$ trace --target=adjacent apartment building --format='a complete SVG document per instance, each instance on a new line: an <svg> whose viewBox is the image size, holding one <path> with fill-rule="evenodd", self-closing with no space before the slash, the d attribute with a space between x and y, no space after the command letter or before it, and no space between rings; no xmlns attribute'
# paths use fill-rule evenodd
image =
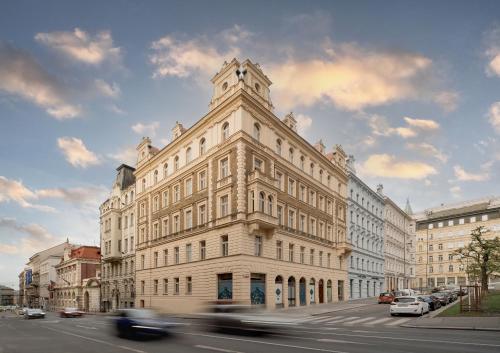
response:
<svg viewBox="0 0 500 353"><path fill-rule="evenodd" d="M346 156L340 145L327 154L322 143L312 146L297 133L297 123L292 113L282 120L274 115L269 89L271 82L258 65L247 60L241 63L235 59L224 66L212 79L213 94L208 113L188 130L178 123L173 130L172 142L162 149L153 147L150 139L144 138L137 148L138 158L135 172L136 208L135 217L136 225L135 304L141 307L154 307L172 311L194 310L202 303L210 301L234 301L273 308L305 305L343 300L348 296L347 268L351 248L346 238L347 189ZM120 196L121 201L109 205L110 210L118 208L107 228L111 235L103 238L104 245L110 238L109 252L102 255L120 258L123 251L116 242L124 237L119 235L121 209L124 198Z"/></svg>
<svg viewBox="0 0 500 353"><path fill-rule="evenodd" d="M415 286L415 246L416 242L415 227L415 222L412 216L412 211L408 199L404 211L393 201L388 197L384 197L385 203L384 215L385 277L385 290L397 290L411 288ZM383 188L380 184L376 191L382 195L383 193Z"/></svg>
<svg viewBox="0 0 500 353"><path fill-rule="evenodd" d="M471 282L466 273L467 263L452 254L455 250L468 244L471 239L471 230L483 225L488 231L484 237L493 238L500 235L500 197L488 197L485 198L431 208L416 216L417 238L417 287L422 288L430 288L442 286L452 286L465 285Z"/></svg>
<svg viewBox="0 0 500 353"><path fill-rule="evenodd" d="M352 252L350 256L348 268L349 276L349 292L352 299L376 296L385 289L384 281L384 211L385 201L383 197L368 186L356 175L353 156L349 156L347 163L348 178L348 188L347 201L348 205L347 222L348 229L347 238L352 245Z"/></svg>
<svg viewBox="0 0 500 353"><path fill-rule="evenodd" d="M102 275L101 298L102 309L106 311L121 308L134 307L135 295L135 248L137 240L136 235L136 221L137 217L135 197L135 183L134 168L122 163L117 169L117 175L110 196L100 207L100 236L102 260Z"/></svg>

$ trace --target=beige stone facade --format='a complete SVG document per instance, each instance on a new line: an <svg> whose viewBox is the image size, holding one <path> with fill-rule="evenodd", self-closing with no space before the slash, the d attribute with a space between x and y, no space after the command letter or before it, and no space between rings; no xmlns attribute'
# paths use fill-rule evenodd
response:
<svg viewBox="0 0 500 353"><path fill-rule="evenodd" d="M441 286L454 286L470 284L465 271L466 263L461 262L457 256L453 256L453 251L468 244L471 239L470 234L472 230L483 225L488 231L486 238L493 238L500 235L500 198L490 197L428 209L416 216L417 222L417 249L416 253L417 263L417 286L421 288Z"/></svg>
<svg viewBox="0 0 500 353"><path fill-rule="evenodd" d="M322 143L313 146L297 134L296 121L291 113L281 121L273 114L269 88L271 83L258 66L248 61L240 63L235 59L221 69L212 80L214 91L208 114L187 130L178 123L173 131L173 141L161 150L152 147L150 139L145 138L138 147L138 159L135 172L136 184L136 306L153 307L168 311L189 311L208 301L229 300L275 308L343 300L349 297L346 267L350 246L346 241L346 196L347 176L345 168L346 155L339 145L328 155Z"/></svg>

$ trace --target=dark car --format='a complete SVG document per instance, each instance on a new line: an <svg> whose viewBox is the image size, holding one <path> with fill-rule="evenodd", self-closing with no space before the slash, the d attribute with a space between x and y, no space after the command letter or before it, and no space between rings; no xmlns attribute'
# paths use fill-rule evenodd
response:
<svg viewBox="0 0 500 353"><path fill-rule="evenodd" d="M76 308L64 308L64 309L60 311L60 317L69 318L82 317L84 314L84 312L80 311Z"/></svg>
<svg viewBox="0 0 500 353"><path fill-rule="evenodd" d="M442 306L445 306L450 303L450 298L447 293L443 292L437 292L432 294L435 297L439 300Z"/></svg>
<svg viewBox="0 0 500 353"><path fill-rule="evenodd" d="M429 304L429 309L432 311L439 309L441 307L441 303L439 299L436 297L432 295L421 295L420 297L426 302Z"/></svg>
<svg viewBox="0 0 500 353"><path fill-rule="evenodd" d="M391 292L383 292L382 294L381 292L378 298L378 304L380 304L384 303L389 304L393 302L395 297Z"/></svg>
<svg viewBox="0 0 500 353"><path fill-rule="evenodd" d="M449 299L450 297L450 302L453 302L458 299L458 294L451 290L446 290L444 291L447 295L448 293Z"/></svg>
<svg viewBox="0 0 500 353"><path fill-rule="evenodd" d="M114 319L114 326L119 337L126 338L153 337L153 336L160 337L168 335L170 328L179 324L172 321L168 321L160 317L154 312L150 310L140 309L122 309L117 312L117 316Z"/></svg>

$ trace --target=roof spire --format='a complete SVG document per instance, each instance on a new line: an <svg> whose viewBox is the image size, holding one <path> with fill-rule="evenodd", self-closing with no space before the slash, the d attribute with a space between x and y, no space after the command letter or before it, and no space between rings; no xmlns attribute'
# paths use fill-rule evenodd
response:
<svg viewBox="0 0 500 353"><path fill-rule="evenodd" d="M407 197L405 208L405 210L404 210L408 215L412 215L413 213L410 203L409 197Z"/></svg>

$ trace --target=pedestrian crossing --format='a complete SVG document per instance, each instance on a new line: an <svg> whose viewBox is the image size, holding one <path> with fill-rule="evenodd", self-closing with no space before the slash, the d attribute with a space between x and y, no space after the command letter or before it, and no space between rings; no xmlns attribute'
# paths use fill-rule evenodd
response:
<svg viewBox="0 0 500 353"><path fill-rule="evenodd" d="M343 316L339 315L340 316L317 316L303 320L301 322L314 325L325 325L325 327L330 327L339 325L348 326L358 325L371 326L378 325L391 326L395 326L400 325L409 321L413 319L408 317L404 318L382 317L384 318L375 317Z"/></svg>

